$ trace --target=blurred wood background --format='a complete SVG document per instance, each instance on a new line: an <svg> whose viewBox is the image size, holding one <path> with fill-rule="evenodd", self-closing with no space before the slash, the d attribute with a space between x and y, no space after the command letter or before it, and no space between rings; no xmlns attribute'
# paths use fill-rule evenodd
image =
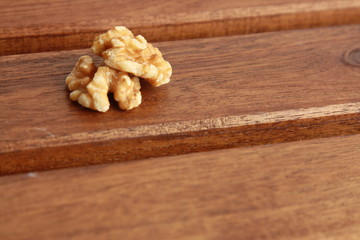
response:
<svg viewBox="0 0 360 240"><path fill-rule="evenodd" d="M142 34L150 41L163 41L210 37L283 30L360 23L360 2L356 0L243 0L227 0L220 2L216 0L190 0L178 1L156 0L152 1L142 0L113 0L109 1L85 0L57 0L49 1L19 0L15 1L3 0L0 4L0 55L84 48L88 48L92 43L94 37L106 31L112 26L123 25L129 28L136 34Z"/></svg>
<svg viewBox="0 0 360 240"><path fill-rule="evenodd" d="M0 107L0 239L295 239L360 239L360 213L359 209L360 168L360 0L327 1L293 0L214 1L186 0L179 2L158 0L120 1L43 1L0 1ZM124 25L153 42L173 66L173 75L171 83L156 89L142 83L143 102L139 108L126 112L119 110L115 104L104 114L85 109L69 100L64 80L80 56L88 54L93 38L115 25Z"/></svg>

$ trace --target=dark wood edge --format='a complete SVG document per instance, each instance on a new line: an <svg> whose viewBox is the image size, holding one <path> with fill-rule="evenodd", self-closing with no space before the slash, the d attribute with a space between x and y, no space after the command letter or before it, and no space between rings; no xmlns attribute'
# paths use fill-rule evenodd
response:
<svg viewBox="0 0 360 240"><path fill-rule="evenodd" d="M127 161L147 158L182 154L228 148L251 146L265 144L270 144L311 139L347 135L356 134L360 134L360 113L305 119L271 123L260 124L237 127L190 132L179 133L175 134L144 137L98 142L75 145L43 148L21 151L9 152L0 154L0 175L39 171L106 163Z"/></svg>

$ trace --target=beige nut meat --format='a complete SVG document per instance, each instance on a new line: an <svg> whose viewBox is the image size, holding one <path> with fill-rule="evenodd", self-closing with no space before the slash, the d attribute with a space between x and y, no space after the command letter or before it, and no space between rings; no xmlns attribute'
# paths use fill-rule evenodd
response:
<svg viewBox="0 0 360 240"><path fill-rule="evenodd" d="M116 39L126 36L133 38L134 36L132 32L125 27L121 26L117 26L108 31L107 32L96 37L91 48L94 53L100 56L101 56L102 52L109 48L113 47L114 45L113 44L117 45L116 44L117 40Z"/></svg>
<svg viewBox="0 0 360 240"><path fill-rule="evenodd" d="M112 86L115 100L118 102L120 108L124 110L129 110L139 106L141 104L142 98L141 94L140 89L141 88L139 78L135 76L130 77L127 73L122 72L118 72L116 77L116 81L113 81L113 82Z"/></svg>
<svg viewBox="0 0 360 240"><path fill-rule="evenodd" d="M124 27L116 27L101 35L97 38L95 40L92 47L93 52L103 57L106 65L124 72L127 72L144 79L151 83L154 86L159 86L169 82L172 73L172 69L170 63L164 60L160 51L155 47L146 41L145 38L140 35L135 37L129 30Z"/></svg>
<svg viewBox="0 0 360 240"><path fill-rule="evenodd" d="M71 91L70 95L70 99L74 101L77 101L80 95L87 92L86 87L93 78L94 75L97 69L97 68L93 62L92 58L89 56L81 56L72 71L68 76L65 81L67 85L69 90Z"/></svg>
<svg viewBox="0 0 360 240"><path fill-rule="evenodd" d="M121 72L106 66L101 66L96 70L95 64L90 66L95 68L96 74L93 73L86 76L87 84L86 86L73 84L71 85L72 89L71 90L69 84L72 82L77 81L76 76L84 77L78 73L85 58L87 63L92 62L91 58L87 56L82 56L66 80L69 88L72 92L70 95L71 100L79 102L82 106L105 113L109 108L110 105L108 97L108 92L113 92L115 100L118 101L119 107L124 110L130 110L140 105L141 101L140 85L139 78L134 76L130 77L127 73ZM67 80L69 79L73 79L73 81ZM75 86L81 86L78 88Z"/></svg>

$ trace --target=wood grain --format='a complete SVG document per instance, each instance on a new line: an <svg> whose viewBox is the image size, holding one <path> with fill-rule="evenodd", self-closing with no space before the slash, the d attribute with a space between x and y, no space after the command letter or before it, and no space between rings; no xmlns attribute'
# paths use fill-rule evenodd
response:
<svg viewBox="0 0 360 240"><path fill-rule="evenodd" d="M347 58L360 59L359 51L351 51L355 54L343 54L359 46L360 26L353 26L216 38L167 42L157 44L174 67L174 74L170 84L155 89L143 83L143 103L138 109L126 112L119 110L114 103L108 113L103 114L84 109L69 100L64 80L79 56L87 52L83 50L8 56L0 58L0 67L2 71L0 94L1 111L0 120L0 174L67 167L185 153L221 148L262 144L358 133L360 129L360 67L348 64Z"/></svg>
<svg viewBox="0 0 360 240"><path fill-rule="evenodd" d="M323 240L358 239L360 235L360 166L359 162L360 150L360 135L348 136L226 150L200 153L182 156L149 159L124 163L0 177L0 238L9 240L46 239L150 239L274 239Z"/></svg>
<svg viewBox="0 0 360 240"><path fill-rule="evenodd" d="M220 3L215 0L202 1L198 0L169 1L165 0L148 1L144 0L131 1L127 0L110 1L86 0L57 0L49 1L20 0L16 1L0 1L0 55L83 48L90 46L95 36L107 30L115 25L124 25L132 29L135 33L143 35L151 41L160 41L231 35L239 34L314 27L356 23L360 23L360 2L356 0L323 0L319 1L307 0L227 0Z"/></svg>

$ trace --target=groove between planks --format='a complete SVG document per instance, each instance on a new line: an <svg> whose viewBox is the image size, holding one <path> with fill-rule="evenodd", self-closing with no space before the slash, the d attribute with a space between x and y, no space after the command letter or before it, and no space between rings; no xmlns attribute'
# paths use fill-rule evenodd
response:
<svg viewBox="0 0 360 240"><path fill-rule="evenodd" d="M199 120L195 120L180 122L159 124L101 131L70 134L67 136L55 136L49 131L49 138L27 140L7 143L1 149L3 153L14 151L26 150L45 146L49 147L64 146L91 142L96 141L109 141L119 139L134 138L165 135L170 135L180 133L195 132L216 129L221 129L245 126L250 125L262 124L287 121L304 119L319 118L324 117L360 113L360 102L355 103L341 104L321 107L315 107L304 109L295 109L258 114L254 115L234 116L223 117Z"/></svg>
<svg viewBox="0 0 360 240"><path fill-rule="evenodd" d="M356 0L335 1L331 0L323 1L291 1L287 0L265 1L241 1L231 0L219 5L217 1L210 1L204 2L192 0L177 2L161 1L141 1L129 3L125 0L109 3L105 1L92 2L80 0L70 2L63 0L53 1L47 4L32 1L22 0L13 5L9 3L0 6L0 47L0 55L83 48L88 47L96 36L115 25L124 25L130 28L137 34L141 34L151 41L161 41L220 36L250 33L346 24L360 23L360 3ZM19 19L19 10L23 18ZM116 9L123 9L122 14ZM31 19L30 25L27 19ZM78 11L81 7L82 11Z"/></svg>

